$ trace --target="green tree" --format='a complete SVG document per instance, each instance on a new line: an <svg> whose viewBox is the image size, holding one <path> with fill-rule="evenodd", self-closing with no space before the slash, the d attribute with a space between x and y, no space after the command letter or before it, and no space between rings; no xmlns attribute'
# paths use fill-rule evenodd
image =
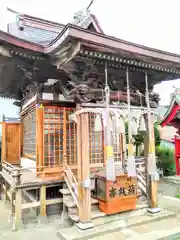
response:
<svg viewBox="0 0 180 240"><path fill-rule="evenodd" d="M139 148L144 142L144 135L141 133L136 134L138 135L133 136L134 140L134 144L136 149L135 153L137 157L139 154ZM156 149L160 144L161 140L160 138L160 134L159 130L158 125L157 123L154 124L154 128L155 144ZM125 129L126 141L128 144L128 122L125 122Z"/></svg>

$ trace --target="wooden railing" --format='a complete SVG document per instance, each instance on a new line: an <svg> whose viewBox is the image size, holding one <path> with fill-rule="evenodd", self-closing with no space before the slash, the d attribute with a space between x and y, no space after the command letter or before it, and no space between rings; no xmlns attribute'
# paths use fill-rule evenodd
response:
<svg viewBox="0 0 180 240"><path fill-rule="evenodd" d="M65 165L64 172L64 178L67 185L68 189L70 192L77 206L78 207L79 207L78 196L78 183L75 176L74 175L71 169L68 165Z"/></svg>

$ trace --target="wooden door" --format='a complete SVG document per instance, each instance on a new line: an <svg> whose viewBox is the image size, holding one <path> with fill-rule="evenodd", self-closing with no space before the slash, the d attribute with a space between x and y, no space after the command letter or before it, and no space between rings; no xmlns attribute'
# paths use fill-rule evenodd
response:
<svg viewBox="0 0 180 240"><path fill-rule="evenodd" d="M3 122L2 131L2 161L5 161L11 164L20 164L20 123L9 123Z"/></svg>

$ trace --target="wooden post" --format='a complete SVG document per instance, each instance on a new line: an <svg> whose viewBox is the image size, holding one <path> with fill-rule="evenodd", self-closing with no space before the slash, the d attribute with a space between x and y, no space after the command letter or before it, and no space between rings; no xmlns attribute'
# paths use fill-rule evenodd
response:
<svg viewBox="0 0 180 240"><path fill-rule="evenodd" d="M38 105L36 109L36 160L37 172L38 174L40 170L41 171L44 165L44 109L43 107Z"/></svg>
<svg viewBox="0 0 180 240"><path fill-rule="evenodd" d="M22 192L20 188L18 188L17 190L16 188L15 197L15 217L13 226L13 230L15 231L19 229L20 227L21 229L22 223L22 209L21 211L22 205Z"/></svg>
<svg viewBox="0 0 180 240"><path fill-rule="evenodd" d="M144 116L146 127L146 132L144 134L144 151L145 167L145 174L146 186L147 198L148 204L150 207L151 202L150 204L150 196L151 192L150 187L150 179L148 173L148 163L149 147L149 137L148 122L147 114L144 114Z"/></svg>
<svg viewBox="0 0 180 240"><path fill-rule="evenodd" d="M88 113L81 113L77 118L78 148L78 174L79 194L78 193L79 201L79 217L81 222L83 223L87 223L91 221L91 199L90 186L85 188L84 184L88 184L88 181L90 184L90 172L89 151L89 138L88 117Z"/></svg>
<svg viewBox="0 0 180 240"><path fill-rule="evenodd" d="M46 186L44 185L43 184L40 188L40 218L44 223L44 218L45 220L47 216L46 211Z"/></svg>
<svg viewBox="0 0 180 240"><path fill-rule="evenodd" d="M153 176L151 176L151 208L157 208L157 180L153 178L155 177ZM153 117L151 113L151 125L150 123L151 130L151 134L149 144L149 152L155 157L151 160L153 161L156 161L155 156L155 145L154 128ZM155 164L157 163L153 163L151 164Z"/></svg>
<svg viewBox="0 0 180 240"><path fill-rule="evenodd" d="M11 207L9 221L12 221L14 219L15 213L15 192L13 191L11 195Z"/></svg>
<svg viewBox="0 0 180 240"><path fill-rule="evenodd" d="M23 120L21 116L20 125L20 158L23 154L23 150L24 140L24 129Z"/></svg>
<svg viewBox="0 0 180 240"><path fill-rule="evenodd" d="M153 119L151 112L149 98L148 79L147 73L145 73L145 77L146 95L146 100L148 112L147 111L148 125L149 144L148 164L148 174L149 174L151 194L150 199L151 201L150 208L148 211L152 213L155 213L160 211L161 210L157 208L157 178L156 162L155 149L154 128L154 124Z"/></svg>

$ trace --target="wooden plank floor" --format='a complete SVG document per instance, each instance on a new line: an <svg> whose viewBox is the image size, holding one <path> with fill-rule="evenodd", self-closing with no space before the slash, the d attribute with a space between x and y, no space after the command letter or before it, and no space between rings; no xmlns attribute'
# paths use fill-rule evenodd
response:
<svg viewBox="0 0 180 240"><path fill-rule="evenodd" d="M52 179L46 179L36 176L36 172L33 172L29 170L21 170L21 184L17 186L20 188L29 187L38 187L43 184L44 185L56 185L63 182L62 180ZM8 185L14 186L14 180L11 175L4 171L3 172L2 170L1 175L4 179L6 181L10 184Z"/></svg>

